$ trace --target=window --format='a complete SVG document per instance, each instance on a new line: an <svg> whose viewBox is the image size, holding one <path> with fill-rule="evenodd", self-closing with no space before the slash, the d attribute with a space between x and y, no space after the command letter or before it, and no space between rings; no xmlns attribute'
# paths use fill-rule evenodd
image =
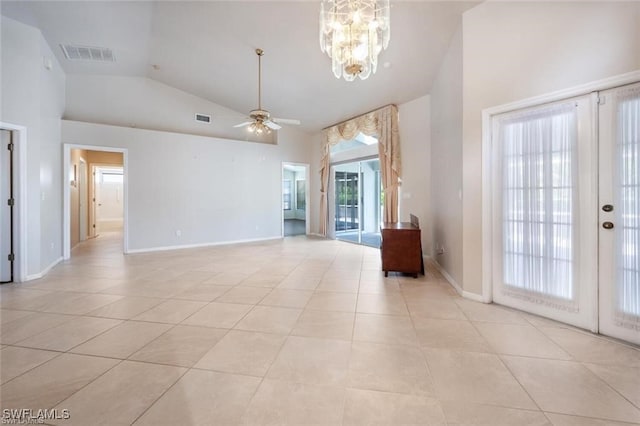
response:
<svg viewBox="0 0 640 426"><path fill-rule="evenodd" d="M305 191L306 187L306 180L296 180L296 210L304 210L306 207L306 195Z"/></svg>
<svg viewBox="0 0 640 426"><path fill-rule="evenodd" d="M102 182L105 183L123 183L123 175L122 173L110 172L103 172L102 174L101 172Z"/></svg>
<svg viewBox="0 0 640 426"><path fill-rule="evenodd" d="M291 184L292 184L291 180L283 180L283 210L291 210Z"/></svg>
<svg viewBox="0 0 640 426"><path fill-rule="evenodd" d="M335 154L341 152L347 151L360 148L367 146L373 145L377 145L378 141L377 137L364 135L363 133L359 133L353 140L347 141L343 141L330 147L331 154Z"/></svg>

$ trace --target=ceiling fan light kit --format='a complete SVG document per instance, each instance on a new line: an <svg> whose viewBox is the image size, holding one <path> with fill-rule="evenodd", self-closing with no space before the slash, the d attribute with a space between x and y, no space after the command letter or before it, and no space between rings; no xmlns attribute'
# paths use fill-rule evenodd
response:
<svg viewBox="0 0 640 426"><path fill-rule="evenodd" d="M390 36L390 0L322 0L320 11L320 47L332 60L332 69L336 78L343 78L348 81L352 81L357 77L364 80L377 71L378 59L380 52L388 47Z"/></svg>
<svg viewBox="0 0 640 426"><path fill-rule="evenodd" d="M235 125L234 128L247 126L247 131L257 135L270 134L274 130L282 129L281 128L277 121L286 124L300 125L300 121L292 119L281 119L271 118L270 113L262 108L261 99L261 59L264 54L262 49L259 48L254 51L258 57L258 108L249 112L249 118L252 120Z"/></svg>

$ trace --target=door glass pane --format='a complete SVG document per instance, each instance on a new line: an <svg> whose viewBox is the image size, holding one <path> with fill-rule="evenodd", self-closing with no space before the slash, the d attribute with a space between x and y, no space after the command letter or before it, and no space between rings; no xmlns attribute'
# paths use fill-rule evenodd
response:
<svg viewBox="0 0 640 426"><path fill-rule="evenodd" d="M640 327L640 166L640 89L637 87L630 90L622 90L618 97L616 151L616 170L614 179L616 227L620 229L616 233L616 271L615 308L617 319L629 326Z"/></svg>
<svg viewBox="0 0 640 426"><path fill-rule="evenodd" d="M576 109L574 104L565 104L521 113L504 118L500 123L499 134L502 157L502 203L503 291L509 295L552 305L571 306L576 299L576 287L574 283L575 257L574 242L574 198L577 175L574 160L576 149Z"/></svg>

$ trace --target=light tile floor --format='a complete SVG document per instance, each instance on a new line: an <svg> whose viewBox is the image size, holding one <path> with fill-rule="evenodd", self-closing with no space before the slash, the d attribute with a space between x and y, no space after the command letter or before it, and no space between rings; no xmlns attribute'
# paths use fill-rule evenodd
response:
<svg viewBox="0 0 640 426"><path fill-rule="evenodd" d="M72 259L57 266L42 280L0 286L0 406L4 409L69 409L70 419L47 420L46 424L111 425L287 424L572 425L621 425L640 422L640 352L637 348L521 312L461 299L436 270L429 266L425 277L382 276L378 249L300 236L271 242L122 256L118 233L83 243L73 251Z"/></svg>

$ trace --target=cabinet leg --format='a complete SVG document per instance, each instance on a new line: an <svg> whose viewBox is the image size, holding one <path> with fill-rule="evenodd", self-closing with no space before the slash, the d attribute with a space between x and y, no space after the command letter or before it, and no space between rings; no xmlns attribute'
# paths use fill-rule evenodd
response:
<svg viewBox="0 0 640 426"><path fill-rule="evenodd" d="M388 277L388 271L384 271L384 276L387 277Z"/></svg>
<svg viewBox="0 0 640 426"><path fill-rule="evenodd" d="M414 273L413 276L414 279L417 279L418 277L418 273Z"/></svg>

